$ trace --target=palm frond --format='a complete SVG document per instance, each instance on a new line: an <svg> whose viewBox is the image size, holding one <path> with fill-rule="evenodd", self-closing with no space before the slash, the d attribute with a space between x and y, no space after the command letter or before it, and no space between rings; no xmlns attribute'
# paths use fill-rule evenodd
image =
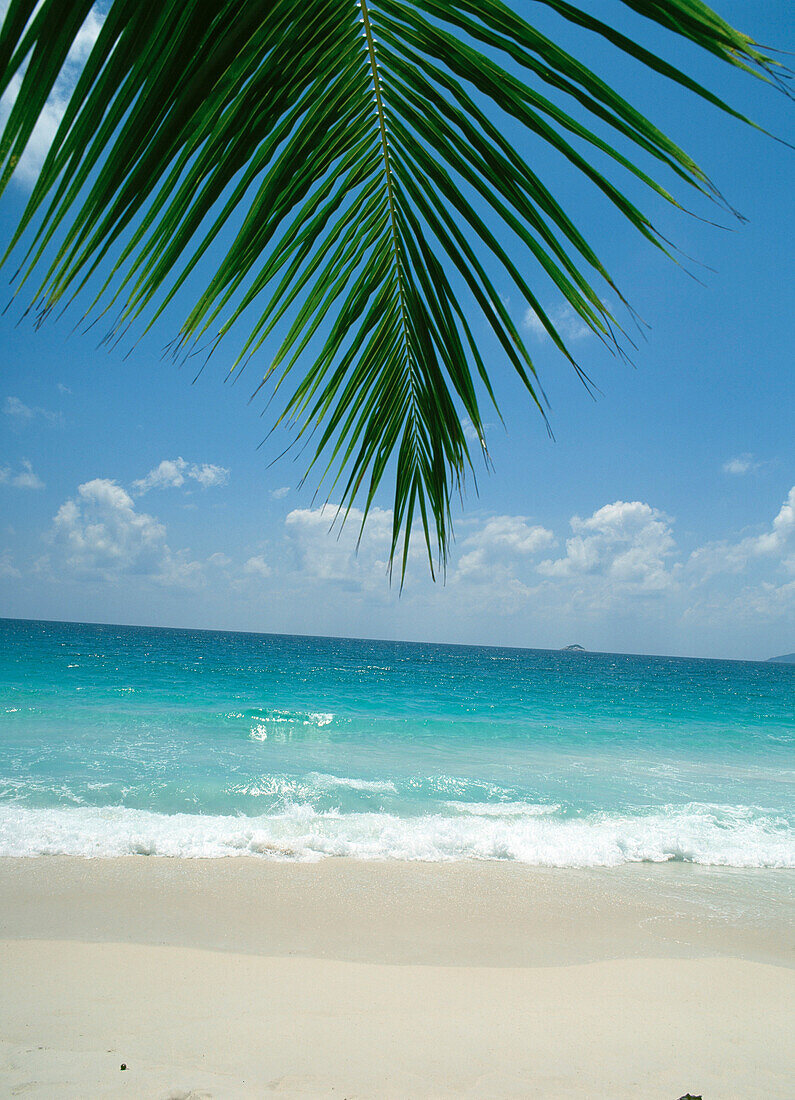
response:
<svg viewBox="0 0 795 1100"><path fill-rule="evenodd" d="M624 174L674 204L679 200L637 160L654 164L675 183L718 199L716 190L692 158L594 72L500 0L349 0L112 0L8 251L20 252L17 294L40 267L44 274L32 297L40 318L92 289L86 315L106 318L111 339L133 326L149 330L198 270L206 275L203 291L180 328L172 350L185 353L248 325L232 369L271 351L261 384L284 396L280 417L311 443L309 470L320 464L330 492L339 493L344 512L361 499L365 516L386 476L394 478L393 554L406 567L412 527L421 522L432 571L435 549L444 562L451 535L451 502L473 460L462 422L468 417L485 452L482 401L495 401L490 372L477 343L476 329L484 320L540 411L545 403L530 356L504 302L504 285L519 293L564 355L580 370L538 298L537 280L549 280L582 321L609 343L621 329L602 299L605 285L621 293L574 219L530 165L528 154L504 137L503 119L558 152L658 249L667 247L652 223L620 187ZM0 36L0 95L22 73L21 87L0 140L0 191L8 184L92 4L87 0L11 0ZM628 8L719 57L772 83L779 79L776 63L698 0L622 0ZM689 75L566 0L538 0L564 23L576 25L724 111L743 117Z"/></svg>

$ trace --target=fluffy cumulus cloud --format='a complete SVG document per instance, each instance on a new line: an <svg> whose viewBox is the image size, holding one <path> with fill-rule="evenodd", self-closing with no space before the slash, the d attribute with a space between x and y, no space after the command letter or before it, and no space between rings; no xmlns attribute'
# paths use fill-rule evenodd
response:
<svg viewBox="0 0 795 1100"><path fill-rule="evenodd" d="M785 567L791 570L795 567L795 562L791 555L785 556L785 552L793 550L793 536L795 536L795 485L790 490L778 513L774 518L770 529L752 540L752 552L754 556L769 555L775 555L780 556Z"/></svg>
<svg viewBox="0 0 795 1100"><path fill-rule="evenodd" d="M520 516L500 515L488 519L464 540L462 546L463 552L457 563L456 575L459 580L466 576L485 578L493 576L494 569L498 566L504 571L511 559L523 560L542 551L548 551L556 542L552 532L545 527L529 523L526 517Z"/></svg>
<svg viewBox="0 0 795 1100"><path fill-rule="evenodd" d="M34 471L29 460L23 459L20 464L19 468L15 470L8 466L0 467L0 485L7 485L11 487L26 490L38 490L44 488L44 483Z"/></svg>
<svg viewBox="0 0 795 1100"><path fill-rule="evenodd" d="M208 463L200 464L189 464L182 456L172 460L163 460L143 477L133 482L133 490L138 497L154 489L179 488L191 480L204 488L224 486L228 481L230 472L228 468Z"/></svg>
<svg viewBox="0 0 795 1100"><path fill-rule="evenodd" d="M531 630L554 637L588 623L602 635L619 639L615 644L654 649L655 644L678 652L699 644L698 637L714 639L704 646L717 645L735 625L743 622L751 633L790 614L795 601L795 487L764 528L734 542L705 545L690 553L676 543L673 520L649 502L617 500L570 520L568 537L561 538L551 529L518 514L466 519L462 524L466 534L453 549L445 586L431 586L419 552L401 599L386 583L392 516L388 509L374 509L356 552L362 513L355 509L340 534L335 507L295 509L285 519L288 554L282 541L275 539L266 556L251 557L237 574L251 583L261 572L299 607L307 604L307 584L316 585L325 607L334 609L329 622L348 616L355 605L373 608L391 602L407 637L418 628L439 639L466 636L494 642L511 635L520 643L532 640ZM365 633L376 630L372 613L358 629ZM421 532L416 532L417 551L422 547Z"/></svg>
<svg viewBox="0 0 795 1100"><path fill-rule="evenodd" d="M795 574L795 486L793 486L770 525L759 533L747 536L735 542L725 540L708 544L695 550L688 561L688 569L695 579L706 579L721 573L737 574L756 570L760 567L768 569L772 567L787 574Z"/></svg>
<svg viewBox="0 0 795 1100"><path fill-rule="evenodd" d="M127 491L113 480L97 478L80 485L76 495L61 505L53 521L51 541L55 555L67 569L81 575L109 580L124 574L142 576L166 585L192 586L202 581L202 569L199 563L190 560L184 552L174 554L166 542L166 530L163 524L149 514L137 511L134 501Z"/></svg>
<svg viewBox="0 0 795 1100"><path fill-rule="evenodd" d="M352 508L344 525L340 525L337 506L328 504L319 508L295 509L288 514L285 520L286 530L300 570L311 579L345 586L352 589L386 587L392 526L392 510L373 508L370 512L360 541L357 546L363 515L359 509Z"/></svg>
<svg viewBox="0 0 795 1100"><path fill-rule="evenodd" d="M737 588L718 588L713 585L696 588L691 592L691 598L682 615L683 622L698 629L716 627L723 631L732 630L732 641L739 630L746 627L763 624L769 627L779 621L791 621L795 610L795 579L778 583L765 579L760 579L754 583L740 583ZM784 649L791 648L789 640L792 636L790 630L788 638L780 648Z"/></svg>
<svg viewBox="0 0 795 1100"><path fill-rule="evenodd" d="M787 621L795 604L795 485L761 527L721 542L705 543L690 552L675 545L673 520L648 502L618 500L597 508L590 515L570 517L568 532L554 530L523 515L470 516L461 521L459 542L453 546L445 586L430 584L421 529L414 532L414 549L402 595L388 583L393 514L389 509L373 507L362 534L362 511L352 508L344 525L335 505L292 509L264 540L244 547L234 544L235 530L218 529L218 540L199 562L188 550L172 550L164 522L143 505L142 495L157 488L222 484L229 472L211 464L190 464L182 458L164 461L128 488L104 477L86 481L58 508L49 533L50 552L46 564L22 566L23 557L0 552L0 576L13 586L21 572L56 582L69 576L126 585L130 594L155 586L194 590L194 598L230 598L248 613L278 605L286 621L311 630L378 634L387 621L392 634L533 644L534 638L556 638L588 623L614 645L654 649L656 643L680 652L699 637L721 639L740 622L761 637L767 623ZM34 489L41 483L31 466L25 462L16 468L0 467L0 485Z"/></svg>
<svg viewBox="0 0 795 1100"><path fill-rule="evenodd" d="M688 630L717 629L723 635L730 631L733 638L743 629L758 629L783 621L791 621L795 607L795 485L789 492L769 523L755 532L738 539L707 543L695 549L689 556L679 574L682 592L680 604L681 620Z"/></svg>
<svg viewBox="0 0 795 1100"><path fill-rule="evenodd" d="M104 17L95 6L89 13L72 45L64 66L56 82L30 138L15 173L15 179L28 186L33 183L50 147L80 73L101 29ZM22 77L17 72L0 100L0 127L4 126L21 87ZM0 0L0 22L9 6L7 0Z"/></svg>
<svg viewBox="0 0 795 1100"><path fill-rule="evenodd" d="M565 556L543 560L537 570L546 577L579 582L590 581L592 590L601 603L609 596L633 596L657 594L670 588L674 582L669 561L676 547L668 517L647 503L618 501L601 507L585 520L575 515L569 523L574 534L566 541Z"/></svg>
<svg viewBox="0 0 795 1100"><path fill-rule="evenodd" d="M224 485L228 482L230 473L229 469L213 464L204 463L204 464L191 466L188 472L188 476L199 484L202 488L219 487Z"/></svg>
<svg viewBox="0 0 795 1100"><path fill-rule="evenodd" d="M273 571L263 556L261 555L252 556L246 561L243 567L244 574L254 577L265 578L269 577Z"/></svg>
<svg viewBox="0 0 795 1100"><path fill-rule="evenodd" d="M216 579L235 563L220 549L203 562L194 560L187 549L173 550L168 542L166 527L157 517L140 509L137 498L155 488L179 487L191 482L206 488L225 484L229 476L228 469L212 464L191 464L180 458L162 462L144 477L135 481L129 490L115 480L99 477L86 481L58 509L47 537L51 550L38 564L38 572L53 579L66 575L114 582L125 576L164 586L194 588L205 585L207 568L212 568ZM42 488L43 484L26 460L18 470L0 466L0 484L29 489ZM262 559L258 574L264 577L267 567ZM250 558L248 572L255 570Z"/></svg>

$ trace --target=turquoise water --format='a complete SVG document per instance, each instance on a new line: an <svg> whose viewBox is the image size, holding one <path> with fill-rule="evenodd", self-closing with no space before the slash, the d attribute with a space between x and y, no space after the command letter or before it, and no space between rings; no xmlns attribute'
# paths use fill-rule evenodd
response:
<svg viewBox="0 0 795 1100"><path fill-rule="evenodd" d="M437 860L494 858L561 866L611 866L630 861L682 860L728 867L795 867L794 799L795 667L777 664L489 648L8 620L0 620L0 855L60 853L91 855L150 854L205 856L248 854L284 859L314 859L329 855Z"/></svg>

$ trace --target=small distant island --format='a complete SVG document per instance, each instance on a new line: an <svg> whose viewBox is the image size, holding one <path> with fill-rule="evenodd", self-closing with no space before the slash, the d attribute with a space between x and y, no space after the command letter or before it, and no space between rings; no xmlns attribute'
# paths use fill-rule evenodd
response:
<svg viewBox="0 0 795 1100"><path fill-rule="evenodd" d="M582 646L578 644L571 644L562 648L561 652L571 652L584 653L588 651ZM785 658L778 658L779 660L783 660Z"/></svg>
<svg viewBox="0 0 795 1100"><path fill-rule="evenodd" d="M795 664L795 653L791 653L769 658L767 662L786 663Z"/></svg>

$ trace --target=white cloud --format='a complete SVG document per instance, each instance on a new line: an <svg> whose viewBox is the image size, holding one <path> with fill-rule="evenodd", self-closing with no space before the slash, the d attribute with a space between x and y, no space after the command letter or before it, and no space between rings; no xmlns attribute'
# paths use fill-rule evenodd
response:
<svg viewBox="0 0 795 1100"><path fill-rule="evenodd" d="M133 482L133 489L137 496L143 495L153 489L178 488L183 486L189 478L205 488L222 486L228 482L230 473L229 469L213 464L190 464L181 457L173 460L163 460L144 477Z"/></svg>
<svg viewBox="0 0 795 1100"><path fill-rule="evenodd" d="M53 521L51 540L56 551L62 553L64 565L79 574L111 580L121 574L141 576L165 585L193 586L202 581L201 564L189 560L185 551L172 552L166 542L166 528L152 515L136 511L135 503L128 493L113 480L98 478L79 485L76 497L67 500L59 509Z"/></svg>
<svg viewBox="0 0 795 1100"><path fill-rule="evenodd" d="M371 509L357 550L357 544L363 513L353 507L344 526L340 528L338 519L332 531L338 511L336 505L328 504L314 509L297 509L289 512L285 520L286 529L302 570L311 578L357 588L363 586L387 590L388 561L392 527L392 511L376 507Z"/></svg>
<svg viewBox="0 0 795 1100"><path fill-rule="evenodd" d="M58 77L16 169L15 178L29 186L34 182L43 163L67 106L70 96L92 47L100 32L105 17L94 8L89 13L73 43L61 72ZM0 102L0 128L4 127L21 86L22 78L19 72L14 75ZM5 14L6 4L1 4L0 17Z"/></svg>
<svg viewBox="0 0 795 1100"><path fill-rule="evenodd" d="M755 622L773 622L786 616L791 616L795 607L795 580L777 584L765 578L754 584L743 584L739 591L723 590L700 592L696 589L691 604L684 610L683 619L689 623L702 627L706 625L716 625L736 631L738 626Z"/></svg>
<svg viewBox="0 0 795 1100"><path fill-rule="evenodd" d="M31 490L44 489L44 483L32 469L32 465L28 460L24 459L20 462L21 468L18 472L14 473L10 467L0 467L0 484L6 484L15 488Z"/></svg>
<svg viewBox="0 0 795 1100"><path fill-rule="evenodd" d="M533 616L536 622L579 624L603 619L602 629L609 632L614 621L648 631L651 600L657 629L666 621L673 637L684 628L690 638L695 631L717 629L725 633L733 624L783 620L795 607L795 490L794 486L766 528L738 540L702 545L684 563L675 542L671 518L644 501L620 501L602 506L587 517L572 516L564 553L536 560L554 541L552 530L530 524L523 516L498 516L476 526L462 543L462 553L450 578L460 594L459 603L481 615L487 610L506 624L516 615Z"/></svg>
<svg viewBox="0 0 795 1100"><path fill-rule="evenodd" d="M771 530L759 536L755 542L754 551L755 555L777 554L783 552L790 542L795 531L795 486L793 486L773 521Z"/></svg>
<svg viewBox="0 0 795 1100"><path fill-rule="evenodd" d="M60 393L66 395L72 395L72 391L69 387L59 381L57 384L57 388Z"/></svg>
<svg viewBox="0 0 795 1100"><path fill-rule="evenodd" d="M0 578L19 578L21 575L20 570L14 566L12 554L9 550L5 550L0 555Z"/></svg>
<svg viewBox="0 0 795 1100"><path fill-rule="evenodd" d="M470 418L468 417L464 417L461 422L464 435L469 442L476 443L480 441L479 435Z"/></svg>
<svg viewBox="0 0 795 1100"><path fill-rule="evenodd" d="M262 555L250 557L243 566L243 572L247 575L264 578L271 576L272 570Z"/></svg>
<svg viewBox="0 0 795 1100"><path fill-rule="evenodd" d="M676 547L667 517L646 503L618 501L604 506L585 519L575 516L569 521L574 535L566 541L566 556L541 562L537 571L548 577L582 581L585 577L598 582L592 589L592 595L601 603L618 596L656 594L670 588L674 578L667 564Z"/></svg>
<svg viewBox="0 0 795 1100"><path fill-rule="evenodd" d="M33 418L35 414L31 408L22 403L20 399L14 396L7 396L4 403L3 411L5 415L11 416L23 420L28 420Z"/></svg>
<svg viewBox="0 0 795 1100"><path fill-rule="evenodd" d="M747 569L749 565L771 559L789 572L795 572L795 486L793 486L767 531L752 535L734 543L727 541L709 543L693 552L688 563L689 569L705 578L721 573L738 573Z"/></svg>
<svg viewBox="0 0 795 1100"><path fill-rule="evenodd" d="M575 342L594 334L572 307L565 303L546 311L547 315L553 326L564 341ZM524 317L524 326L539 340L549 339L549 335L539 316L532 308L528 308Z"/></svg>
<svg viewBox="0 0 795 1100"><path fill-rule="evenodd" d="M207 563L218 568L224 569L232 564L232 559L222 552L215 552L207 558Z"/></svg>
<svg viewBox="0 0 795 1100"><path fill-rule="evenodd" d="M288 495L290 491L290 487L286 486L269 491L269 496L273 499L277 500L282 499Z"/></svg>
<svg viewBox="0 0 795 1100"><path fill-rule="evenodd" d="M180 487L186 482L185 472L189 465L182 457L175 460L163 460L144 477L133 482L133 488L139 496L155 488L161 489L171 487Z"/></svg>
<svg viewBox="0 0 795 1100"><path fill-rule="evenodd" d="M189 559L187 551L170 552L166 546L166 552L161 562L159 571L151 577L155 582L166 587L189 588L201 587L205 581L202 563Z"/></svg>
<svg viewBox="0 0 795 1100"><path fill-rule="evenodd" d="M504 570L507 558L525 557L548 549L556 543L553 533L542 526L529 524L526 517L521 516L499 515L491 518L478 530L466 538L462 545L466 552L459 559L456 572L458 576L481 574L491 574L499 559Z"/></svg>
<svg viewBox="0 0 795 1100"><path fill-rule="evenodd" d="M113 480L97 478L79 485L77 497L68 500L58 509L53 525L53 541L66 551L68 565L80 571L123 571L148 573L154 571L162 556L166 533L165 527L149 514L136 512L134 502L127 492Z"/></svg>
<svg viewBox="0 0 795 1100"><path fill-rule="evenodd" d="M722 467L723 472L731 475L740 476L757 469L761 467L762 463L755 461L753 455L749 453L744 453L725 462Z"/></svg>
<svg viewBox="0 0 795 1100"><path fill-rule="evenodd" d="M531 554L554 544L555 538L551 531L539 525L530 525L525 517L519 516L502 515L490 518L480 530L466 540L466 545L493 547L499 546L505 547L516 553Z"/></svg>
<svg viewBox="0 0 795 1100"><path fill-rule="evenodd" d="M7 396L3 406L3 413L18 423L24 423L29 422L36 418L40 417L54 423L62 420L61 414L38 406L26 406L17 396Z"/></svg>
<svg viewBox="0 0 795 1100"><path fill-rule="evenodd" d="M483 438L480 436L477 429L474 425L469 417L466 416L462 418L461 423L464 435L468 443L477 444L482 447L485 445L485 441L486 433L494 429L495 424L487 421L482 423Z"/></svg>
<svg viewBox="0 0 795 1100"><path fill-rule="evenodd" d="M223 486L228 482L230 473L229 469L213 464L204 463L200 466L194 465L188 470L188 476L196 481L204 488Z"/></svg>

